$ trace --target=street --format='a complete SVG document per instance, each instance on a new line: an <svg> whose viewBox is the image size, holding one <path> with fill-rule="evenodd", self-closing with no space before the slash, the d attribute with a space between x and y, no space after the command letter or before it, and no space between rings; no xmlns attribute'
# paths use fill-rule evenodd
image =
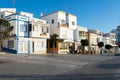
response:
<svg viewBox="0 0 120 80"><path fill-rule="evenodd" d="M114 54L93 55L75 55L77 54L60 55L54 54L52 57L51 54L47 55L33 55L17 54L19 55L14 54L10 54L6 53L8 54L0 54L0 80L120 80L120 62L119 64L120 57L118 56L114 56Z"/></svg>

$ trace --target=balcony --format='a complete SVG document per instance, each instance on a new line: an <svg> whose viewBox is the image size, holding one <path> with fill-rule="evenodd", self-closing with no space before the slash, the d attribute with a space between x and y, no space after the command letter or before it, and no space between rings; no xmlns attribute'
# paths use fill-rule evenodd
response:
<svg viewBox="0 0 120 80"><path fill-rule="evenodd" d="M79 37L79 40L86 39L88 38L86 37Z"/></svg>
<svg viewBox="0 0 120 80"><path fill-rule="evenodd" d="M64 28L68 28L69 26L69 24L68 23L62 24L58 23L58 26L56 27L62 28L60 27Z"/></svg>
<svg viewBox="0 0 120 80"><path fill-rule="evenodd" d="M49 38L49 33L43 32L42 33L34 31L31 31L30 34L30 38L34 38L32 37L37 38Z"/></svg>

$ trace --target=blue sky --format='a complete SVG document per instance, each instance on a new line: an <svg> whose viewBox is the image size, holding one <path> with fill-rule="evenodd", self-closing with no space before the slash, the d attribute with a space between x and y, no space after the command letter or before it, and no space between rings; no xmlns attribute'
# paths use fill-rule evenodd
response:
<svg viewBox="0 0 120 80"><path fill-rule="evenodd" d="M40 12L44 12L42 13L45 14L59 10L65 11L65 12L73 14L77 16L78 18L78 25L88 27L86 28L92 29L96 29L100 30L104 32L108 32L116 28L119 24L120 26L120 0L16 0L15 7L17 10L17 12L22 11L33 13L35 17L39 17L40 13ZM12 0L0 0L0 8L9 8L13 7L12 2Z"/></svg>

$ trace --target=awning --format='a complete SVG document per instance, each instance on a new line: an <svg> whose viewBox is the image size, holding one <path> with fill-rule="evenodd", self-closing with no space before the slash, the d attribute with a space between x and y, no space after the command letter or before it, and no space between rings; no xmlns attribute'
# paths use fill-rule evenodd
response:
<svg viewBox="0 0 120 80"><path fill-rule="evenodd" d="M119 45L112 45L113 47L117 47Z"/></svg>

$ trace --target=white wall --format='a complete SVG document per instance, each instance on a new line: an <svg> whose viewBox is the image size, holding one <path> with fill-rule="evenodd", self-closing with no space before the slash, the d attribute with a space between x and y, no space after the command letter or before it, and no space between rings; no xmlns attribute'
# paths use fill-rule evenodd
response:
<svg viewBox="0 0 120 80"><path fill-rule="evenodd" d="M58 14L58 21L61 25L62 23L63 19L64 20L66 24L66 13L61 11L59 11Z"/></svg>
<svg viewBox="0 0 120 80"><path fill-rule="evenodd" d="M29 49L28 50L29 46L28 40L30 39L27 38L19 38L18 41L18 46L17 44L18 48L18 53L28 53Z"/></svg>
<svg viewBox="0 0 120 80"><path fill-rule="evenodd" d="M67 39L70 40L74 40L74 37L73 30L68 29L67 32Z"/></svg>
<svg viewBox="0 0 120 80"><path fill-rule="evenodd" d="M58 27L57 29L58 23L58 13L52 13L54 14L49 14L40 18L41 19L46 20L50 25L50 35L55 33L59 35L59 32L60 34ZM50 23L52 22L52 19L54 19L54 24Z"/></svg>
<svg viewBox="0 0 120 80"><path fill-rule="evenodd" d="M68 30L64 28L60 28L60 36L58 37L65 39L67 39Z"/></svg>
<svg viewBox="0 0 120 80"><path fill-rule="evenodd" d="M17 33L16 29L17 29L16 25L17 27L17 21L15 20L11 21L9 21L12 27L13 26L14 27L12 32L10 33L12 34L16 34Z"/></svg>
<svg viewBox="0 0 120 80"><path fill-rule="evenodd" d="M0 19L2 14L4 19L5 15L6 16L16 13L16 9L14 8L0 8Z"/></svg>
<svg viewBox="0 0 120 80"><path fill-rule="evenodd" d="M2 12L7 11L16 13L16 8L0 8L0 12Z"/></svg>
<svg viewBox="0 0 120 80"><path fill-rule="evenodd" d="M24 12L19 12L20 15L28 16L30 18L30 22L32 20L33 16L33 14L32 13Z"/></svg>
<svg viewBox="0 0 120 80"><path fill-rule="evenodd" d="M69 14L66 16L68 16L67 19L68 17L69 28L72 29L76 29L77 27L77 17L73 15ZM75 25L72 25L72 22L75 22Z"/></svg>
<svg viewBox="0 0 120 80"><path fill-rule="evenodd" d="M33 54L46 54L46 43L47 45L46 39L37 39L31 38L30 41L30 53ZM33 46L32 42L34 42L34 53L33 50Z"/></svg>

